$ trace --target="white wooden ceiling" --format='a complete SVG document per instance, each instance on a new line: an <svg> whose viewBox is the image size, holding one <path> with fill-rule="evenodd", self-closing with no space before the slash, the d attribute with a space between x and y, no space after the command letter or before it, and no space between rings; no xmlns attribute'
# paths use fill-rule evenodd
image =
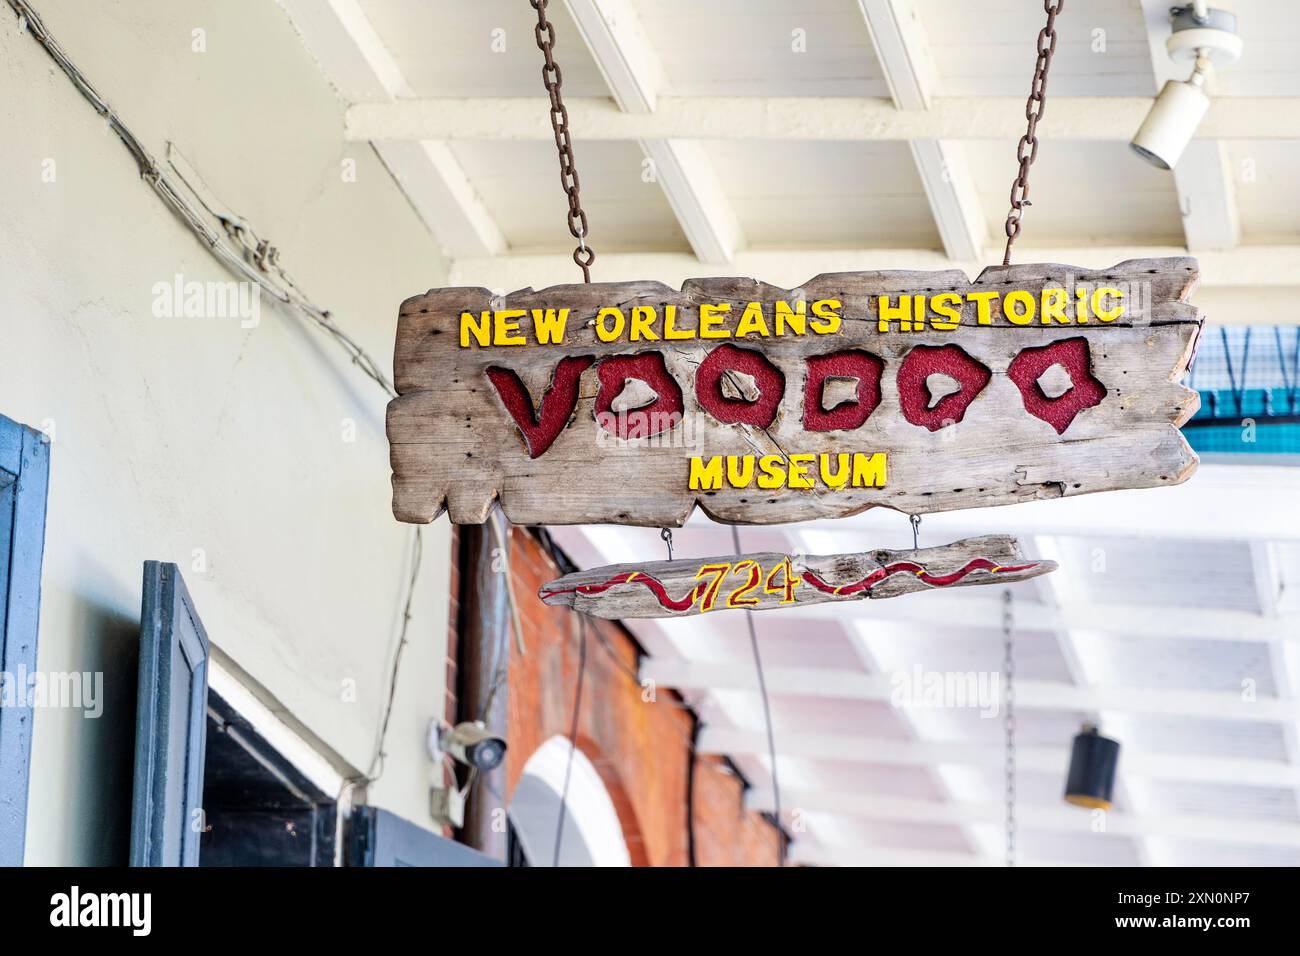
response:
<svg viewBox="0 0 1300 956"><path fill-rule="evenodd" d="M858 268L979 268L997 260L1042 6L1025 0L551 0L598 280L744 274L792 286L819 272ZM1061 561L1057 574L1016 586L1020 853L1026 864L1300 864L1300 513L1297 469L1211 465L1178 489L1104 495L926 518L923 544L994 531L1020 533L1032 553ZM1216 322L1296 324L1300 258L1300 20L1289 0L1236 1L1245 56L1213 81L1216 103L1204 126L1220 138L1197 139L1172 175L1137 160L1126 145L1161 82L1187 74L1163 54L1169 0L1095 0L1066 5L1019 255L1100 267L1130 255L1197 253L1203 265L1202 305ZM781 802L796 861L812 864L999 864L1002 855L1002 727L974 710L893 707L880 681L903 670L996 672L1002 655L998 593L976 588L853 605L755 614L776 731ZM280 0L348 107L344 137L371 141L451 259L452 283L506 289L576 280L528 0ZM703 750L728 754L751 782L751 806L775 805L745 617L723 612L689 620L630 624L648 651L644 676L682 691L704 716ZM1123 742L1118 801L1104 831L1060 799L1070 738L1087 718ZM745 549L819 553L910 545L906 518L886 511L844 520L740 532ZM662 555L653 529L555 528L556 538L582 566ZM677 534L678 555L729 554L730 533L699 518Z"/></svg>

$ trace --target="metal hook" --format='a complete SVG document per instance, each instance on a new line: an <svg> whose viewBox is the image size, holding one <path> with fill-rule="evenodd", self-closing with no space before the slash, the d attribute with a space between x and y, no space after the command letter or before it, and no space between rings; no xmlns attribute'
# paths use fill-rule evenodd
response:
<svg viewBox="0 0 1300 956"><path fill-rule="evenodd" d="M921 515L914 514L909 516L913 537L913 550L919 550L919 533L921 522Z"/></svg>
<svg viewBox="0 0 1300 956"><path fill-rule="evenodd" d="M660 536L665 543L667 548L668 558L670 562L673 558L673 535L671 529L665 527L661 529Z"/></svg>

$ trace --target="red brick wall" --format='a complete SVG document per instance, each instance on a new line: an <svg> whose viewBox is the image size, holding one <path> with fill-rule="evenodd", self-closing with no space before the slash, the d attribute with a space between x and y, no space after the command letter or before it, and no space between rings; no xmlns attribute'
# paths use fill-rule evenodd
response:
<svg viewBox="0 0 1300 956"><path fill-rule="evenodd" d="M674 692L659 688L652 703L643 700L643 690L635 679L637 651L632 639L619 624L588 618L586 635L587 653L578 743L601 775L618 811L634 865L685 866L689 861L686 804L693 716ZM537 540L523 529L511 530L511 559L515 596L520 609L526 652L522 656L512 650L509 673L507 732L507 786L512 791L529 756L552 735L570 733L580 650L580 617L565 608L544 606L536 597L539 586L560 573ZM776 863L776 831L763 816L743 810L741 780L717 757L701 757L697 763L694 800L697 863L701 865L764 866Z"/></svg>

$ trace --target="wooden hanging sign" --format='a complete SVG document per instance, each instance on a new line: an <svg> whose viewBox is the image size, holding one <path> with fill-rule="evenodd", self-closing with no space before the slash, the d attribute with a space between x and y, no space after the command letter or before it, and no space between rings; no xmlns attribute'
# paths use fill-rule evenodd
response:
<svg viewBox="0 0 1300 956"><path fill-rule="evenodd" d="M813 556L767 553L615 565L574 572L541 587L539 597L547 604L568 606L587 615L613 619L675 617L728 609L764 610L789 606L887 598L920 591L1021 581L1056 570L1055 562L1026 559L1017 539L992 534L927 549Z"/></svg>
<svg viewBox="0 0 1300 956"><path fill-rule="evenodd" d="M725 523L764 524L849 515L879 505L915 514L1117 489L1175 485L1191 475L1198 460L1177 429L1198 409L1197 393L1179 383L1193 355L1202 318L1188 300L1199 276L1194 258L1129 260L1099 272L1051 263L988 268L973 283L960 271L825 274L789 290L742 278L690 279L679 292L657 282L575 284L497 296L482 288L438 289L405 301L400 310L394 367L398 396L387 409L396 517L404 521L429 522L445 509L455 523L482 523L497 499L513 524L609 523L680 527L697 504Z"/></svg>

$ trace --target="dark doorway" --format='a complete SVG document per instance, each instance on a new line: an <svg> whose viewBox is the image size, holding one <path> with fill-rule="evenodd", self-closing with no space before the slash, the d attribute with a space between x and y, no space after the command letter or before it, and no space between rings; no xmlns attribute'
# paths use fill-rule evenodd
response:
<svg viewBox="0 0 1300 956"><path fill-rule="evenodd" d="M207 705L207 734L203 786L204 830L200 839L200 866L333 866L335 862L336 822L335 796L323 793L275 749L220 696L209 690Z"/></svg>

